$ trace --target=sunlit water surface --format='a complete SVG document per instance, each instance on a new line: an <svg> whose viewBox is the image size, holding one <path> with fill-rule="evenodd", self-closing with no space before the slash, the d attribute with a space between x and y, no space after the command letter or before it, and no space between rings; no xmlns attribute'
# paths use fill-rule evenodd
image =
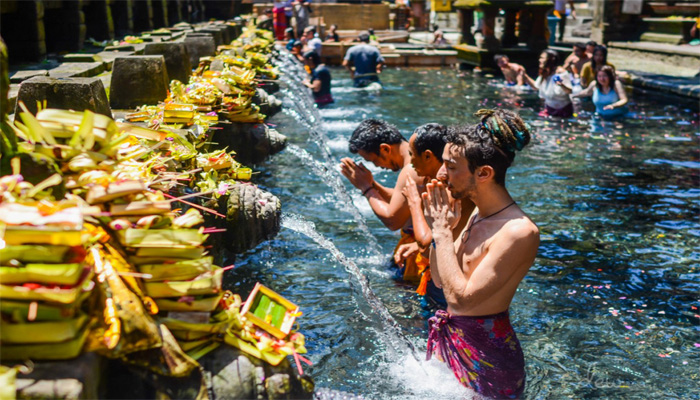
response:
<svg viewBox="0 0 700 400"><path fill-rule="evenodd" d="M517 292L511 307L512 320L525 352L527 376L526 398L700 398L700 248L699 126L697 105L661 104L647 97L633 96L630 108L635 116L622 122L595 122L587 112L569 121L547 120L537 116L541 104L533 92L518 92L502 87L497 80L449 69L391 69L382 74L383 92L369 92L352 88L348 73L332 68L335 105L319 111L310 107L308 91L299 87L300 71L283 65L287 75L278 96L283 99L286 109L268 121L289 138L289 148L258 167L254 181L280 198L284 212L283 228L277 237L238 259L226 279L227 287L245 296L258 280L300 305L303 315L297 321L306 338L312 367L304 366L320 388L372 399L467 399L473 394L457 384L453 374L439 361L424 362L428 319L432 312L410 288L394 281L384 265L399 236L385 228L373 215L364 198L338 174L338 159L349 155L346 141L363 118L377 117L395 124L407 138L415 127L428 122L475 123L474 112L483 107L515 108L532 125L535 135L531 145L517 155L506 185L522 209L541 227L541 243L538 258ZM395 174L373 169L377 180L393 188ZM333 398L325 391L319 398Z"/></svg>

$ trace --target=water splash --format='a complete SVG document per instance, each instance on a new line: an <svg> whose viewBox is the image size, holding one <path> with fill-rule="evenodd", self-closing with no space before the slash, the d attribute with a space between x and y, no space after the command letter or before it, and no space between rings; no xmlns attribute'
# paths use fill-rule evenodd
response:
<svg viewBox="0 0 700 400"><path fill-rule="evenodd" d="M340 204L345 206L354 203L344 186L337 171L326 163L320 162L305 150L293 144L289 144L286 149L287 152L297 157L307 166L311 168L313 172L332 188ZM366 239L372 251L376 254L382 254L381 250L376 239L370 230L364 218L356 206L347 207L347 209L352 215Z"/></svg>
<svg viewBox="0 0 700 400"><path fill-rule="evenodd" d="M286 228L305 235L311 239L323 248L330 252L354 279L350 281L350 285L358 285L361 293L374 313L378 315L384 329L380 334L385 344L393 347L396 352L402 354L412 354L416 361L420 359L413 343L403 334L399 325L383 303L370 287L368 279L360 270L354 261L345 256L333 243L317 231L313 222L308 221L300 215L282 213L281 225ZM360 310L364 317L370 320L373 318Z"/></svg>
<svg viewBox="0 0 700 400"><path fill-rule="evenodd" d="M285 99L289 101L289 107L284 107L283 112L289 115L308 129L311 136L321 149L325 159L324 163L317 160L305 150L295 145L287 145L287 151L300 159L320 177L331 186L340 204L347 205L349 210L367 241L371 251L378 255L383 254L376 238L370 230L364 217L355 205L342 182L339 173L334 167L338 162L333 156L328 144L329 140L327 134L323 128L322 118L312 99L309 89L300 82L308 76L299 63L293 61L283 53L280 62L285 72L280 78L285 84L286 88L281 90Z"/></svg>

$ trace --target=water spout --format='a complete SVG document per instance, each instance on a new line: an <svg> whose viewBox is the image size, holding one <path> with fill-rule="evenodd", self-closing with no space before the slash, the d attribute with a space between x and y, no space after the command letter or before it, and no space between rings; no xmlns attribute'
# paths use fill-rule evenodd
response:
<svg viewBox="0 0 700 400"><path fill-rule="evenodd" d="M406 349L419 362L421 358L418 354L412 342L403 334L399 325L384 304L376 295L370 287L368 279L360 270L354 261L345 256L333 243L317 231L313 222L308 221L300 215L283 213L281 220L281 225L286 228L305 235L311 239L323 248L330 252L354 279L349 283L358 285L361 293L373 311L378 315L384 329L384 335L386 344L392 346L397 352L406 353ZM369 320L371 316L362 314ZM399 340L392 340L388 338L396 338Z"/></svg>

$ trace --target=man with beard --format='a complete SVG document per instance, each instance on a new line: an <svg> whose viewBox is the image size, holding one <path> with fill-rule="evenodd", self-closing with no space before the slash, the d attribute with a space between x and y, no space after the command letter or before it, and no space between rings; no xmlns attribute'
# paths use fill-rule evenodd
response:
<svg viewBox="0 0 700 400"><path fill-rule="evenodd" d="M427 191L423 196L425 218L431 228L435 247L431 257L432 274L436 285L443 288L448 306L446 311L440 310L430 320L427 357L434 355L447 363L462 384L489 398L519 398L524 391L525 377L523 353L516 335L510 323L508 309L518 286L535 260L539 243L539 229L517 205L505 187L505 175L515 156L531 140L528 128L519 116L513 112L500 110L481 110L477 114L482 120L476 125L453 128L443 154L443 165L438 173L439 181L435 180L427 185ZM465 228L456 239L451 230L461 215L460 202L449 202L448 191L456 199L469 198L477 205Z"/></svg>

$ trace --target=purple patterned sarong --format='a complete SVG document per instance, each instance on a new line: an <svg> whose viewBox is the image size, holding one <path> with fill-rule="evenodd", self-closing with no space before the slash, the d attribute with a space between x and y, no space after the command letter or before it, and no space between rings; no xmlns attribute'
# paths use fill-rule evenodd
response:
<svg viewBox="0 0 700 400"><path fill-rule="evenodd" d="M450 316L445 310L439 310L429 321L430 329L427 348L427 357L428 361L434 354L440 360L447 363L462 384L487 397L500 399L519 398L522 394L525 384L524 357L519 341L510 323L508 311L488 316Z"/></svg>

